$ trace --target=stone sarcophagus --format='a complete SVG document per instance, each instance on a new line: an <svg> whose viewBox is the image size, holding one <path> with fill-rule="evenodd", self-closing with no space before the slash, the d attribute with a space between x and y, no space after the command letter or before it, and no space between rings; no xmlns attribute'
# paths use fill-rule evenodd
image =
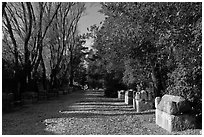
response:
<svg viewBox="0 0 204 137"><path fill-rule="evenodd" d="M121 99L125 99L125 91L124 90L120 90L119 92L118 90L118 98Z"/></svg>
<svg viewBox="0 0 204 137"><path fill-rule="evenodd" d="M134 97L133 101L134 100L133 106L135 110L136 109L137 112L139 112L151 109L153 108L153 102L152 100L153 98L151 93L144 90L143 90L139 92L135 92Z"/></svg>
<svg viewBox="0 0 204 137"><path fill-rule="evenodd" d="M125 103L129 105L132 105L133 103L133 92L135 92L131 89L126 91L125 92Z"/></svg>
<svg viewBox="0 0 204 137"><path fill-rule="evenodd" d="M156 109L155 113L156 117L156 124L170 132L177 131L181 131L187 129L196 127L195 126L195 118L188 113L191 111L191 108L188 102L183 98L179 96L168 95L164 95L161 99L161 101L159 102L160 99L156 98L155 101L155 105Z"/></svg>

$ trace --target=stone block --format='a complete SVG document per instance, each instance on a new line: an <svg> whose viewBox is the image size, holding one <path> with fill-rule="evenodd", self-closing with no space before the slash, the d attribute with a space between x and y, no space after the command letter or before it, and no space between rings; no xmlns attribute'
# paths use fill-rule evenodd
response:
<svg viewBox="0 0 204 137"><path fill-rule="evenodd" d="M128 93L127 92L129 91L125 91L125 104L128 104Z"/></svg>
<svg viewBox="0 0 204 137"><path fill-rule="evenodd" d="M128 97L127 102L128 105L133 105L133 97Z"/></svg>
<svg viewBox="0 0 204 137"><path fill-rule="evenodd" d="M164 95L159 103L157 107L158 109L165 112L169 114L175 115L185 113L191 111L191 108L189 103L183 98L179 96L168 95Z"/></svg>
<svg viewBox="0 0 204 137"><path fill-rule="evenodd" d="M139 100L135 100L136 110L138 112L144 111L147 110L152 109L152 107L153 103L148 101L145 101L141 99Z"/></svg>
<svg viewBox="0 0 204 137"><path fill-rule="evenodd" d="M141 95L140 92L136 92L135 95L135 99L137 100L141 99Z"/></svg>
<svg viewBox="0 0 204 137"><path fill-rule="evenodd" d="M133 99L133 108L136 109L136 101L134 96Z"/></svg>
<svg viewBox="0 0 204 137"><path fill-rule="evenodd" d="M129 97L133 97L133 92L135 91L131 89L130 90L129 89L127 93Z"/></svg>
<svg viewBox="0 0 204 137"><path fill-rule="evenodd" d="M136 112L140 112L141 110L140 111L141 106L140 108L141 100L142 99L138 100L135 100L136 110Z"/></svg>
<svg viewBox="0 0 204 137"><path fill-rule="evenodd" d="M181 131L187 129L195 128L195 118L192 116L186 114L180 115L172 115L158 109L157 108L155 112L156 118L156 124L170 132L177 131Z"/></svg>
<svg viewBox="0 0 204 137"><path fill-rule="evenodd" d="M125 95L124 96L125 92L124 90L120 90L119 92L118 90L118 98L120 99L124 99Z"/></svg>
<svg viewBox="0 0 204 137"><path fill-rule="evenodd" d="M128 103L128 105L133 105L133 98L129 98Z"/></svg>
<svg viewBox="0 0 204 137"><path fill-rule="evenodd" d="M133 90L127 90L125 93L125 103L128 104L132 105L133 103Z"/></svg>
<svg viewBox="0 0 204 137"><path fill-rule="evenodd" d="M141 93L141 99L144 100L148 100L147 93L145 90L142 90Z"/></svg>
<svg viewBox="0 0 204 137"><path fill-rule="evenodd" d="M148 93L148 100L151 101L153 100L153 95L154 97L153 92L150 91L146 93Z"/></svg>
<svg viewBox="0 0 204 137"><path fill-rule="evenodd" d="M157 108L159 103L160 103L161 99L161 97L156 97L155 100L155 108Z"/></svg>

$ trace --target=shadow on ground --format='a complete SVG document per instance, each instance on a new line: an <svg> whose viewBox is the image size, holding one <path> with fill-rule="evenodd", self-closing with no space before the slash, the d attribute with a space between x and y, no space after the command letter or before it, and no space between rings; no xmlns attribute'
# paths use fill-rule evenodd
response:
<svg viewBox="0 0 204 137"><path fill-rule="evenodd" d="M118 130L111 131L112 128L123 128L123 126L121 126L127 122L131 117L133 121L131 121L126 125L130 126L135 126L130 124L134 121L134 124L141 125L141 122L139 118L137 118L137 115L146 115L147 117L147 121L149 120L147 115L151 116L154 114L154 110L138 113L132 107L132 105L128 105L123 102L125 101L117 98L106 98L103 91L86 91L83 98L81 100L77 101L65 109L60 110L59 113L62 114L61 117L57 117L49 119L44 120L43 122L46 126L45 130L54 132L56 134L133 134L132 128L122 133L122 130ZM76 128L84 129L83 131L75 132L71 129ZM115 125L113 124L119 124L117 125L113 126ZM106 128L109 127L108 129Z"/></svg>
<svg viewBox="0 0 204 137"><path fill-rule="evenodd" d="M146 112L137 113L135 109L133 109L132 105L128 105L123 102L125 101L117 98L108 98L104 97L104 92L102 91L87 91L87 92L84 96L83 100L78 101L72 105L70 106L65 110L61 110L60 113L66 114L66 117L74 116L75 117L92 116L96 117L97 116L108 116L127 115L137 115L154 114L154 110L144 111Z"/></svg>

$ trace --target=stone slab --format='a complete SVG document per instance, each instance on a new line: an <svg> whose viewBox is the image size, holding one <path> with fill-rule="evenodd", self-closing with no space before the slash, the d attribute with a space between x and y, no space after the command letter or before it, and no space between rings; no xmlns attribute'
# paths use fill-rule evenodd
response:
<svg viewBox="0 0 204 137"><path fill-rule="evenodd" d="M146 100L148 100L147 92L144 90L142 90L141 93L141 99Z"/></svg>
<svg viewBox="0 0 204 137"><path fill-rule="evenodd" d="M124 99L125 95L125 92L123 90L119 90L121 91L118 91L118 98L120 99Z"/></svg>
<svg viewBox="0 0 204 137"><path fill-rule="evenodd" d="M171 115L165 112L158 109L157 108L155 112L156 118L156 124L168 131L170 132L177 131L181 131L187 129L195 128L195 118L192 117L194 116L190 116L186 114L180 115Z"/></svg>
<svg viewBox="0 0 204 137"><path fill-rule="evenodd" d="M135 99L137 100L141 99L141 95L140 92L136 92L135 95Z"/></svg>
<svg viewBox="0 0 204 137"><path fill-rule="evenodd" d="M129 105L132 105L133 103L133 97L125 96L125 103Z"/></svg>
<svg viewBox="0 0 204 137"><path fill-rule="evenodd" d="M125 91L125 96L133 97L133 93L134 91L130 89L130 90Z"/></svg>
<svg viewBox="0 0 204 137"><path fill-rule="evenodd" d="M167 113L170 114L174 115L179 114L185 113L191 111L191 108L188 102L183 98L179 96L167 95L167 94L163 96L157 107L157 109L158 109Z"/></svg>
<svg viewBox="0 0 204 137"><path fill-rule="evenodd" d="M155 100L155 108L158 108L158 104L160 103L161 99L161 97L156 97Z"/></svg>
<svg viewBox="0 0 204 137"><path fill-rule="evenodd" d="M139 100L135 100L135 108L137 112L139 112L147 110L152 109L153 105L153 103L148 101L145 101L141 99Z"/></svg>
<svg viewBox="0 0 204 137"><path fill-rule="evenodd" d="M127 105L128 104L129 105L133 105L133 98L132 97L128 97Z"/></svg>
<svg viewBox="0 0 204 137"><path fill-rule="evenodd" d="M125 91L125 103L129 105L133 105L133 90L129 90Z"/></svg>

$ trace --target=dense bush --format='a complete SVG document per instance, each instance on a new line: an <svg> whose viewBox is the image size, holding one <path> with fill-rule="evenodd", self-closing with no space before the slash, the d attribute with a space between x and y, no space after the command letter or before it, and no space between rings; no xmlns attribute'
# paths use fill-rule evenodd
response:
<svg viewBox="0 0 204 137"><path fill-rule="evenodd" d="M168 86L165 93L173 95L181 96L188 100L191 105L193 115L195 115L197 123L197 127L199 127L199 129L202 125L202 85L202 75L201 64L197 66L196 66L192 64L190 66L186 64L184 65L180 63L177 67L173 72L168 74L169 77L168 82Z"/></svg>
<svg viewBox="0 0 204 137"><path fill-rule="evenodd" d="M197 70L195 73L192 69L188 69L183 65L179 65L173 72L169 74L169 86L167 89L167 93L173 95L181 96L191 102L193 109L197 112L201 112L202 106L202 76L200 72L199 71L201 70Z"/></svg>

